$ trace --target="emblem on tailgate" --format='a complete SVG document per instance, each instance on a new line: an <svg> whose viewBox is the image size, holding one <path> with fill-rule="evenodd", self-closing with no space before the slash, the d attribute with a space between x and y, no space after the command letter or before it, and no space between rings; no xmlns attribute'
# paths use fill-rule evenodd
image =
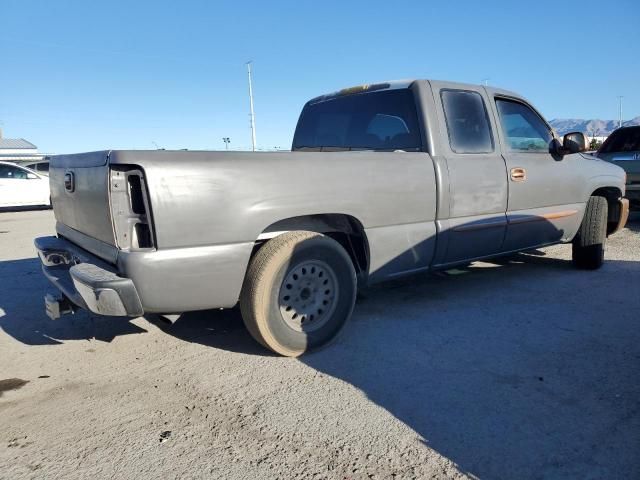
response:
<svg viewBox="0 0 640 480"><path fill-rule="evenodd" d="M68 192L73 192L75 189L75 177L73 172L71 171L66 171L64 177L64 182L65 190Z"/></svg>

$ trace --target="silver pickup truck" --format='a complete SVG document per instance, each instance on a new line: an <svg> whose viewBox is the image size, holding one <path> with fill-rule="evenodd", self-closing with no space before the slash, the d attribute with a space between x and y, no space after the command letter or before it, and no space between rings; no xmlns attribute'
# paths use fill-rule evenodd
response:
<svg viewBox="0 0 640 480"><path fill-rule="evenodd" d="M170 314L240 305L242 317L253 338L281 355L295 356L332 340L352 314L358 286L562 242L572 242L574 263L579 268L596 269L602 264L606 237L624 226L628 211L624 172L618 167L582 153L587 145L582 133L570 133L560 140L531 104L513 92L481 86L438 81L417 80L358 86L307 101L298 122L291 152L249 153L194 151L108 151L52 157L49 171L57 235L34 240L46 276L60 292L46 296L46 308L52 318L81 306L97 314L135 317L147 313Z"/></svg>

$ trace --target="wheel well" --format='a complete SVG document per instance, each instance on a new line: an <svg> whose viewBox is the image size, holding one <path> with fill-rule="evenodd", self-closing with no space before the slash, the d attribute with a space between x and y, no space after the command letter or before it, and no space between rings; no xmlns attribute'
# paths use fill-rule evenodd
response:
<svg viewBox="0 0 640 480"><path fill-rule="evenodd" d="M616 187L602 187L594 191L591 196L598 196L606 198L608 206L607 233L607 236L616 230L621 213L621 209L619 200L622 196L622 192Z"/></svg>
<svg viewBox="0 0 640 480"><path fill-rule="evenodd" d="M274 223L267 227L259 236L253 249L252 256L270 239L287 231L303 230L321 233L330 237L340 243L350 256L359 277L365 277L369 267L369 249L364 228L356 218L345 214L316 214L287 218Z"/></svg>

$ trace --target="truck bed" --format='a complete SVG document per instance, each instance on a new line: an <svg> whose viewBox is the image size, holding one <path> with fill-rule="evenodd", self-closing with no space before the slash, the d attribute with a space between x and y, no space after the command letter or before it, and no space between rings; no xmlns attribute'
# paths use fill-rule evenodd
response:
<svg viewBox="0 0 640 480"><path fill-rule="evenodd" d="M112 151L51 157L52 197L59 236L114 266L122 277L145 279L137 282L145 311L164 311L171 305L173 310L210 308L235 305L253 246L262 238L273 236L288 221L330 214L352 219L366 232L370 249L368 273L381 278L404 271L428 267L435 249L436 180L432 158L425 152L293 152L256 153L193 151ZM159 273L168 270L175 272L175 283ZM171 294L178 287L180 294Z"/></svg>

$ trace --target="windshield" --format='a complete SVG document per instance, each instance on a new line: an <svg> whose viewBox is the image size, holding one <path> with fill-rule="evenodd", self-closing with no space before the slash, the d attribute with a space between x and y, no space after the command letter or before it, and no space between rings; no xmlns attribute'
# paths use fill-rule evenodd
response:
<svg viewBox="0 0 640 480"><path fill-rule="evenodd" d="M417 151L421 150L420 132L415 104L412 92L408 88L371 93L347 95L309 104L303 110L294 136L293 149L340 149L357 150L363 149L382 150L398 150Z"/></svg>
<svg viewBox="0 0 640 480"><path fill-rule="evenodd" d="M599 153L626 152L640 151L640 126L636 127L627 127L616 130L608 137L600 148Z"/></svg>

